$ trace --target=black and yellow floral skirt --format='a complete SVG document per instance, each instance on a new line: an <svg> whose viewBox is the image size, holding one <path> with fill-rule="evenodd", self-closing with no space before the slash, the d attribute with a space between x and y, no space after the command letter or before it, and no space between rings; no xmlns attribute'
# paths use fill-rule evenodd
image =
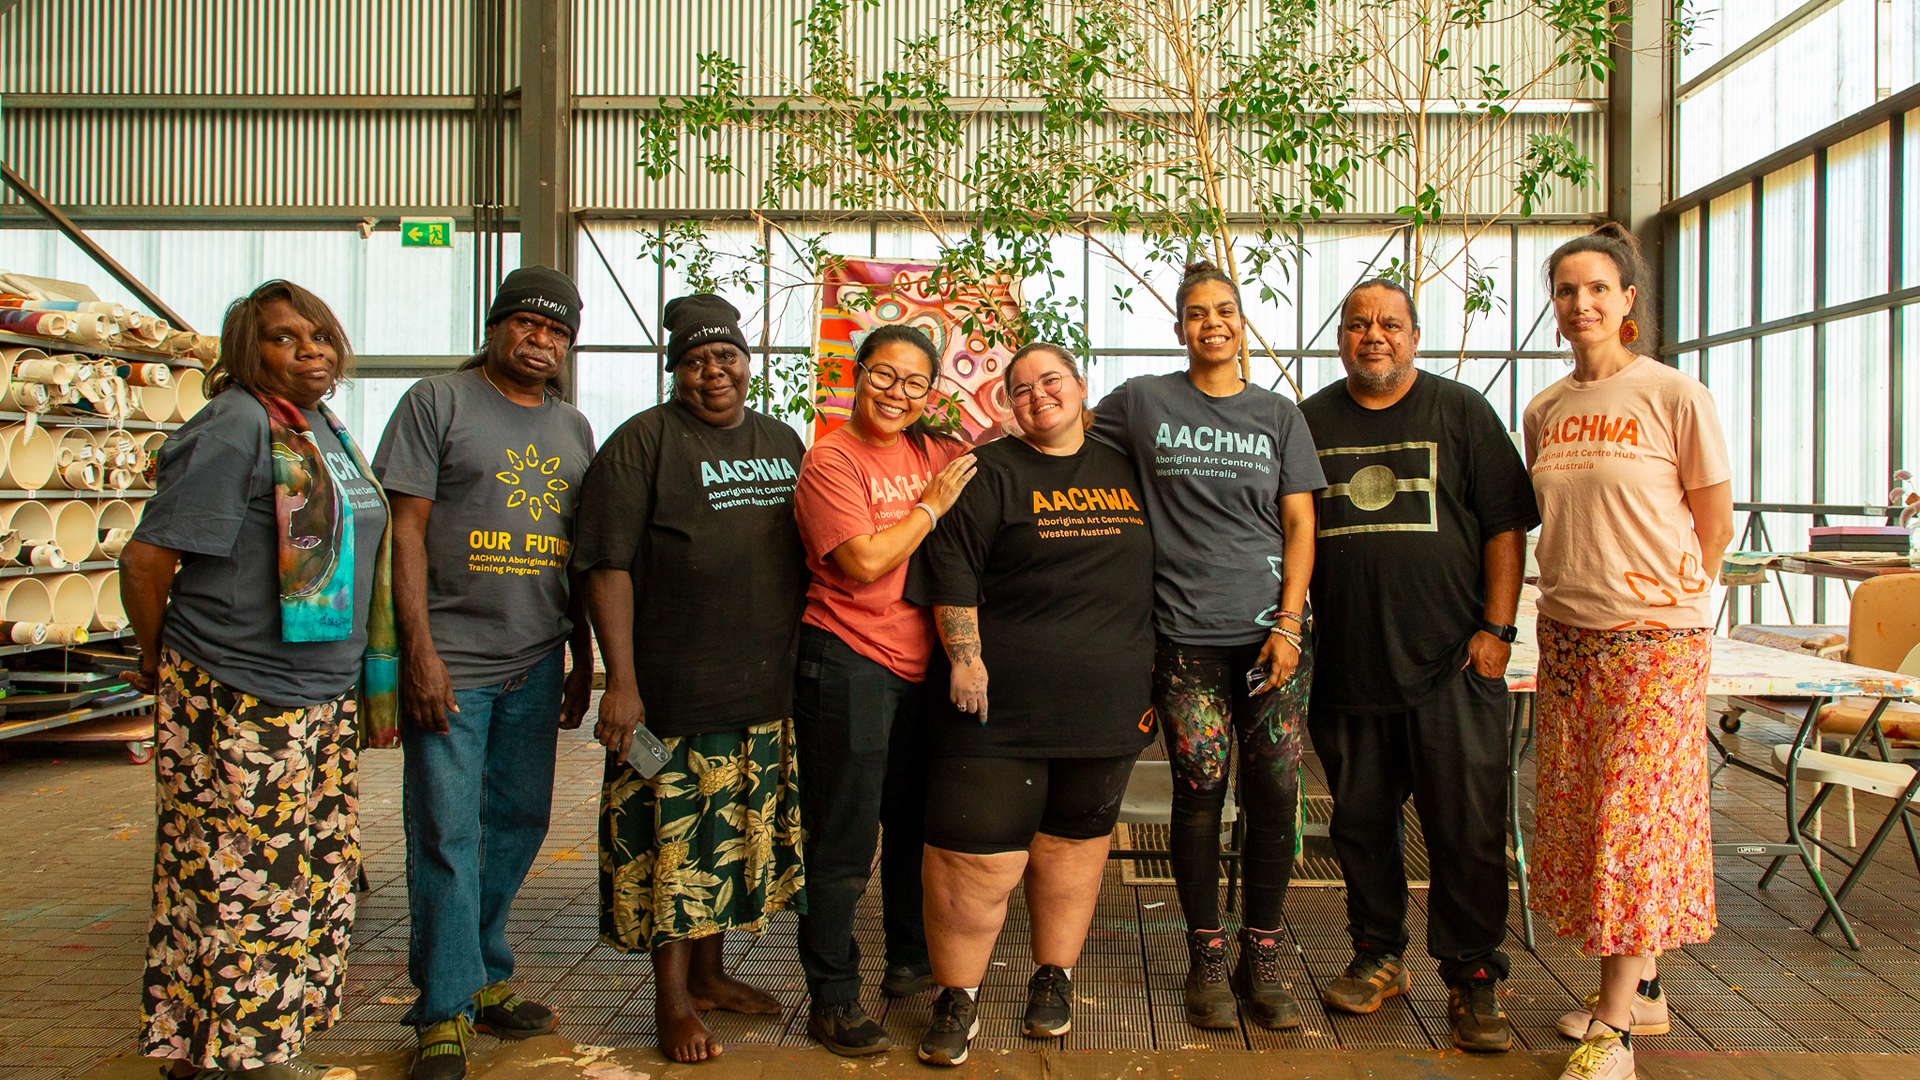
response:
<svg viewBox="0 0 1920 1080"><path fill-rule="evenodd" d="M352 696L309 707L273 706L223 684L170 649L162 657L156 707L156 832L154 897L142 1001L141 1053L152 1057L184 1060L202 1068L248 1069L298 1056L305 1037L335 1023L340 1011L359 860L357 817L357 739Z"/></svg>
<svg viewBox="0 0 1920 1080"><path fill-rule="evenodd" d="M647 952L675 941L702 938L733 929L762 933L771 915L782 910L804 911L801 819L793 723L785 719L739 730L664 739L672 757L652 780L644 780L629 766L609 754L603 787L600 820L601 940L623 951Z"/></svg>

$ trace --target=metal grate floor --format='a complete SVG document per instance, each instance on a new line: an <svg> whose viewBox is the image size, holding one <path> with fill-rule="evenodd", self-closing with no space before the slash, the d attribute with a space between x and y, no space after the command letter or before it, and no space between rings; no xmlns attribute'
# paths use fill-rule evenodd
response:
<svg viewBox="0 0 1920 1080"><path fill-rule="evenodd" d="M17 747L0 775L8 826L0 831L0 1029L0 1075L27 1080L61 1080L133 1045L150 888L152 774L106 748ZM1920 1052L1920 881L1903 843L1890 843L1847 905L1866 948L1852 953L1832 931L1817 939L1805 930L1821 909L1804 875L1785 871L1768 891L1756 889L1761 864L1729 859L1718 868L1720 929L1712 941L1662 958L1676 1019L1672 1035L1642 1040L1649 1049L1685 1052L1756 1050ZM1076 1018L1065 1049L1198 1047L1387 1049L1446 1045L1445 993L1424 950L1426 890L1414 889L1410 913L1412 993L1368 1017L1328 1016L1310 1002L1349 959L1341 888L1303 888L1290 893L1285 916L1297 951L1287 961L1294 993L1306 1004L1308 1024L1298 1032L1200 1031L1185 1024L1179 998L1186 962L1178 902L1170 885L1126 882L1117 863L1109 868L1086 951L1076 969ZM560 1008L567 1035L582 1044L649 1046L653 1036L650 965L597 944L596 825L602 755L585 729L564 733L552 831L509 924L522 993ZM373 889L360 902L343 1021L310 1044L317 1053L367 1053L411 1046L412 1033L397 1022L413 992L405 972L408 927L399 810L399 754L375 752L362 759L363 852ZM1502 990L1523 1047L1551 1052L1567 1048L1552 1024L1594 987L1598 966L1543 926L1537 954L1520 946L1517 909L1510 918L1513 977ZM787 915L765 937L728 943L739 973L776 993L787 1009L774 1017L711 1016L721 1038L743 1045L805 1046L805 992ZM983 991L983 1049L1028 1048L1017 1027L1031 966L1025 908L1016 899ZM1781 814L1779 788L1729 770L1714 785L1715 830L1726 835L1772 834ZM876 882L862 909L858 931L872 988L863 1002L899 1040L917 1041L927 1020L929 997L889 1003L877 993L882 935ZM1783 736L1751 718L1735 746L1757 755ZM1863 838L1888 804L1863 795L1857 800ZM1828 836L1846 835L1837 810L1826 817Z"/></svg>

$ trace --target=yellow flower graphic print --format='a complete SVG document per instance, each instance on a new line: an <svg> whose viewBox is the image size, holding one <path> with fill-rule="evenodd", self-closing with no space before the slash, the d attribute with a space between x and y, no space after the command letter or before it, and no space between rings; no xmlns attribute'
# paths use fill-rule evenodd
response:
<svg viewBox="0 0 1920 1080"><path fill-rule="evenodd" d="M504 451L512 468L496 473L496 478L513 489L506 502L509 508L526 506L533 520L538 521L545 511L559 512L561 508L559 493L568 489L568 482L553 475L562 463L558 456L543 458L535 446L530 443L522 454L510 449Z"/></svg>

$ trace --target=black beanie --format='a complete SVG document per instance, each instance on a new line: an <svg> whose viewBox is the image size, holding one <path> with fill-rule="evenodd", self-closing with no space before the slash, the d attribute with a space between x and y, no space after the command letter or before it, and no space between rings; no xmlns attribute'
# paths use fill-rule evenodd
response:
<svg viewBox="0 0 1920 1080"><path fill-rule="evenodd" d="M699 346L718 341L734 343L744 354L749 351L748 343L738 324L740 313L732 303L715 294L700 293L673 299L666 304L663 314L664 325L670 335L664 367L668 370L674 368L686 353Z"/></svg>
<svg viewBox="0 0 1920 1080"><path fill-rule="evenodd" d="M570 337L577 337L582 306L574 281L562 272L542 266L528 266L514 270L503 280L488 311L486 325L490 327L510 315L523 312L544 316L564 325Z"/></svg>

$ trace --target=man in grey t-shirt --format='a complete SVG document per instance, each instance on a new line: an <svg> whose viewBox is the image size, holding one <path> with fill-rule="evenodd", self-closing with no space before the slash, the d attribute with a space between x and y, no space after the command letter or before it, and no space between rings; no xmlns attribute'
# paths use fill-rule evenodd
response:
<svg viewBox="0 0 1920 1080"><path fill-rule="evenodd" d="M572 280L543 266L510 273L489 308L485 349L455 373L422 380L408 391L390 420L373 465L393 504L394 599L401 646L403 801L412 928L408 970L419 995L405 1019L421 1033L412 1080L457 1080L465 1075L465 1036L471 1026L511 1040L545 1034L557 1024L552 1010L520 998L506 986L515 964L504 933L511 904L546 835L550 814L558 728L579 725L591 694L592 657L583 591L571 590L567 569L578 486L594 450L585 416L559 398L559 370L578 328L580 301ZM562 641L570 642L574 667L562 684Z"/></svg>

